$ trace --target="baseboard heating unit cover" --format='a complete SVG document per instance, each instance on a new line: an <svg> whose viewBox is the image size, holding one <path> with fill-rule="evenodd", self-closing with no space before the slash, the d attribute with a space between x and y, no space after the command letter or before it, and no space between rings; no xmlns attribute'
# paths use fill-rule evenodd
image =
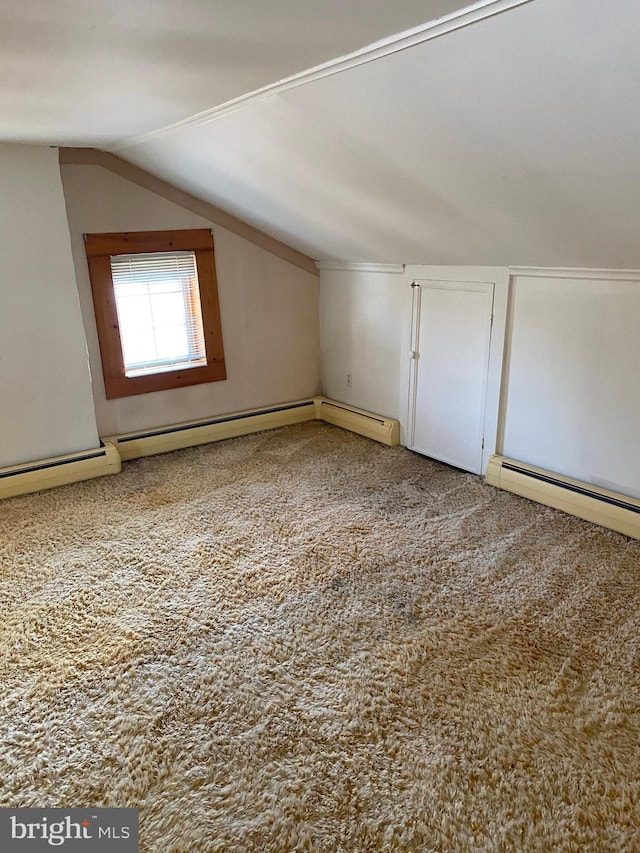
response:
<svg viewBox="0 0 640 853"><path fill-rule="evenodd" d="M123 461L156 454L316 419L322 420L390 445L398 443L399 423L319 396L263 409L250 410L219 416L204 420L192 421L113 436L104 439L116 445Z"/></svg>
<svg viewBox="0 0 640 853"><path fill-rule="evenodd" d="M237 412L205 419L151 428L104 438L101 447L97 449L16 466L0 470L0 499L53 487L120 471L122 461L134 459L317 419L354 432L390 446L399 444L399 422L321 397L315 397L265 408Z"/></svg>
<svg viewBox="0 0 640 853"><path fill-rule="evenodd" d="M367 437L389 446L395 446L399 444L399 421L388 418L322 397L315 399L316 409L316 417L321 420Z"/></svg>
<svg viewBox="0 0 640 853"><path fill-rule="evenodd" d="M619 532L640 540L640 501L625 495L607 490L499 455L494 455L489 459L486 480L489 484L563 511L588 521Z"/></svg>
<svg viewBox="0 0 640 853"><path fill-rule="evenodd" d="M243 411L202 420L192 421L143 430L110 437L105 440L115 443L123 461L166 452L302 422L316 419L314 399L310 399L262 409Z"/></svg>
<svg viewBox="0 0 640 853"><path fill-rule="evenodd" d="M58 486L119 472L121 468L120 456L114 445L104 441L101 447L85 451L36 461L0 469L0 499L31 493Z"/></svg>

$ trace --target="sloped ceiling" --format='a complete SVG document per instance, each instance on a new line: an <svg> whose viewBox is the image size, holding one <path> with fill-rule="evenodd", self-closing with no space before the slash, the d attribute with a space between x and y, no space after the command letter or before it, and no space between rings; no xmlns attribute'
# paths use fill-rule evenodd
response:
<svg viewBox="0 0 640 853"><path fill-rule="evenodd" d="M0 8L0 138L5 140L105 147L121 138L147 132L182 119L359 48L378 39L441 16L465 5L464 0L392 0L258 0L4 0Z"/></svg>
<svg viewBox="0 0 640 853"><path fill-rule="evenodd" d="M250 86L262 86L300 67L300 55L287 54L273 35L271 68L248 84L230 85L211 67L208 99L205 85L193 99L158 112L140 110L139 122L121 120L114 110L111 137L134 137L101 146L198 196L212 202L317 259L406 263L640 267L640 160L639 55L640 3L618 0L530 0L514 8L435 38L330 75L301 79L297 85L239 103L234 110L215 111L172 128L147 132L235 97ZM349 25L317 15L319 52L306 48L307 66L327 59L327 38L343 45L334 55L356 47L354 18ZM367 38L382 36L388 23L383 8L402 4L378 3L368 17L381 23ZM405 4L405 24L415 25L415 12L434 8L434 4ZM372 3L323 2L319 7L371 9ZM238 20L251 18L259 4L241 3ZM164 78L160 72L157 84L149 80L149 92L159 94ZM73 140L76 144L98 144L89 134ZM268 8L288 6L279 0Z"/></svg>

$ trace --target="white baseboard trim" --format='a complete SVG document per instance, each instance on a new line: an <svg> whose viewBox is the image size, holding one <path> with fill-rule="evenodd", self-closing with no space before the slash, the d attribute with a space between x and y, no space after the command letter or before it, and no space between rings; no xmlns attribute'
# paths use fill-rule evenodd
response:
<svg viewBox="0 0 640 853"><path fill-rule="evenodd" d="M489 458L486 477L486 483L521 496L640 540L640 501L625 495L607 490L499 455L495 455Z"/></svg>
<svg viewBox="0 0 640 853"><path fill-rule="evenodd" d="M120 455L113 444L104 441L104 446L87 451L39 460L35 462L0 469L0 499L31 493L101 476L118 473L121 469Z"/></svg>

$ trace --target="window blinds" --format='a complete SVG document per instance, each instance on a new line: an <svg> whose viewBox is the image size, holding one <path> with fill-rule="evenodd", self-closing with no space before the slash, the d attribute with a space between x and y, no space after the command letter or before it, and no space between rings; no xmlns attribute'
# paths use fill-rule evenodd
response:
<svg viewBox="0 0 640 853"><path fill-rule="evenodd" d="M193 252L162 252L111 256L111 266L126 376L130 377L207 365L195 256Z"/></svg>

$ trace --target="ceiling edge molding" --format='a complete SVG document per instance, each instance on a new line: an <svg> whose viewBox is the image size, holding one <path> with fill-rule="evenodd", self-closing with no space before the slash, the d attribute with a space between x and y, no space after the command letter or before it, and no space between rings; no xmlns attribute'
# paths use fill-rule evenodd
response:
<svg viewBox="0 0 640 853"><path fill-rule="evenodd" d="M552 267L541 267L509 266L510 277L524 277L570 279L597 280L640 282L640 270L626 269Z"/></svg>
<svg viewBox="0 0 640 853"><path fill-rule="evenodd" d="M366 273L397 274L403 274L405 270L405 266L401 264L358 263L342 261L318 261L315 266L321 271L346 271Z"/></svg>
<svg viewBox="0 0 640 853"><path fill-rule="evenodd" d="M59 165L97 165L151 192L200 216L214 224L229 231L287 262L317 277L319 273L315 260L296 250L218 207L188 193L111 153L92 148L83 148L61 147L59 151Z"/></svg>
<svg viewBox="0 0 640 853"><path fill-rule="evenodd" d="M407 49L479 22L512 9L530 3L534 0L479 0L473 4L455 12L402 32L382 39L346 55L334 59L288 77L171 124L146 133L123 139L108 148L114 152L132 147L190 128L205 124L230 114L251 104L345 71Z"/></svg>

